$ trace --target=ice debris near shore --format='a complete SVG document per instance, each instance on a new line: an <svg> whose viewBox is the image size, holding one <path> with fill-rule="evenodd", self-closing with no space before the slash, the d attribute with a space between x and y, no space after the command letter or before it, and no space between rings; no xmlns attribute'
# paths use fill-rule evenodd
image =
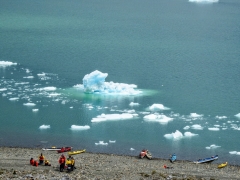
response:
<svg viewBox="0 0 240 180"><path fill-rule="evenodd" d="M137 90L136 91L137 85L133 84L118 83L110 82L105 82L105 80L108 75L108 73L103 73L97 70L96 70L88 74L86 74L83 79L83 84L79 84L74 86L76 88L84 90L85 93L91 93L108 94L127 95L135 95L143 93L141 92L143 91Z"/></svg>
<svg viewBox="0 0 240 180"><path fill-rule="evenodd" d="M95 143L95 145L108 145L108 143L104 143L104 141L99 141L99 143Z"/></svg>

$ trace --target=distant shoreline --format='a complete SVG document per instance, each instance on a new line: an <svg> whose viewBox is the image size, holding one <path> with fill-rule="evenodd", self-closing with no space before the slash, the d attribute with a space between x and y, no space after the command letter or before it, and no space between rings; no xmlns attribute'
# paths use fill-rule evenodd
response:
<svg viewBox="0 0 240 180"><path fill-rule="evenodd" d="M73 156L76 161L76 169L70 173L64 172L59 172L59 167L58 160L61 154L51 151L44 151L41 149L35 148L13 147L0 147L0 153L1 157L0 162L0 179L14 178L26 178L28 177L41 179L60 179L63 177L67 177L71 179L143 179L147 178L154 179L180 178L188 178L197 179L201 178L206 179L240 179L240 167L229 165L224 168L220 169L217 168L217 164L213 163L209 164L194 164L193 162L185 160L178 160L174 163L170 163L170 161L166 159L154 158L151 160L145 159L140 159L136 156L119 155L87 152ZM30 158L37 159L41 152L50 162L52 166L46 166L40 165L37 167L31 166L29 162ZM163 164L171 168L167 169L163 168ZM67 157L69 153L62 153Z"/></svg>

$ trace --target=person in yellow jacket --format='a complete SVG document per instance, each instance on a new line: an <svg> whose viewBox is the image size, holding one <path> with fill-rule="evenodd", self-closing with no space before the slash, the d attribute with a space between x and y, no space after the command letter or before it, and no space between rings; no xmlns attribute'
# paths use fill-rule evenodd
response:
<svg viewBox="0 0 240 180"><path fill-rule="evenodd" d="M74 171L72 170L76 167L74 167L75 163L75 161L73 157L69 156L67 159L66 163L67 167L68 165L71 166L71 171Z"/></svg>
<svg viewBox="0 0 240 180"><path fill-rule="evenodd" d="M39 164L43 164L44 162L45 157L44 157L42 153L41 154L39 157Z"/></svg>
<svg viewBox="0 0 240 180"><path fill-rule="evenodd" d="M49 162L46 158L44 162L46 163L43 165L47 166L51 166L50 162Z"/></svg>

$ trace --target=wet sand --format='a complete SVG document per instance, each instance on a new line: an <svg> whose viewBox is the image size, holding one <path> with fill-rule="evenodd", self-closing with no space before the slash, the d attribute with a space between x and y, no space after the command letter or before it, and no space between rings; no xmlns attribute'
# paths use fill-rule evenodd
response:
<svg viewBox="0 0 240 180"><path fill-rule="evenodd" d="M215 179L222 180L240 179L240 167L229 165L224 168L220 169L217 168L218 164L214 163L208 164L194 164L193 162L178 160L174 163L169 162L169 160L153 158L152 160L145 159L140 159L136 156L124 156L109 154L101 154L85 152L85 153L74 155L76 169L69 173L65 170L63 172L59 172L59 167L58 160L61 154L60 154L55 151L44 151L41 149L19 148L0 147L0 179L49 179L53 180L82 179L124 179L128 180L151 179L186 179L190 180L199 179L206 179L211 180ZM31 157L38 161L38 157L41 153L51 162L51 166L40 165L37 167L31 166L29 162ZM173 168L169 169L163 168L163 165ZM68 158L68 152L63 154ZM218 163L222 163L218 159Z"/></svg>

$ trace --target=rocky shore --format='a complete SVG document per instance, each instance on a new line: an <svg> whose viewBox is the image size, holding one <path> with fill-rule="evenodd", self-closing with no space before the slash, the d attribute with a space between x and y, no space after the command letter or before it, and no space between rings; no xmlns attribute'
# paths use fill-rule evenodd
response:
<svg viewBox="0 0 240 180"><path fill-rule="evenodd" d="M64 172L59 172L59 167L58 160L61 154L59 154L55 151L44 151L40 149L20 148L0 147L0 179L31 179L38 180L42 179L59 180L68 180L72 179L76 180L81 179L79 180L116 179L129 180L152 179L164 179L181 180L179 179L192 180L198 179L205 180L240 180L240 167L229 165L219 170L216 163L208 164L194 164L193 162L178 160L174 163L170 163L169 160L159 159L154 159L150 160L146 159L139 159L138 157L126 156L122 156L110 154L103 154L89 153L87 152L72 156L75 158L76 164L75 162L76 169L69 173L65 170ZM30 158L38 159L38 157L41 153L51 162L51 166L40 165L37 167L31 166L29 162ZM164 165L172 168L167 169L163 168ZM68 154L63 153L67 158Z"/></svg>

